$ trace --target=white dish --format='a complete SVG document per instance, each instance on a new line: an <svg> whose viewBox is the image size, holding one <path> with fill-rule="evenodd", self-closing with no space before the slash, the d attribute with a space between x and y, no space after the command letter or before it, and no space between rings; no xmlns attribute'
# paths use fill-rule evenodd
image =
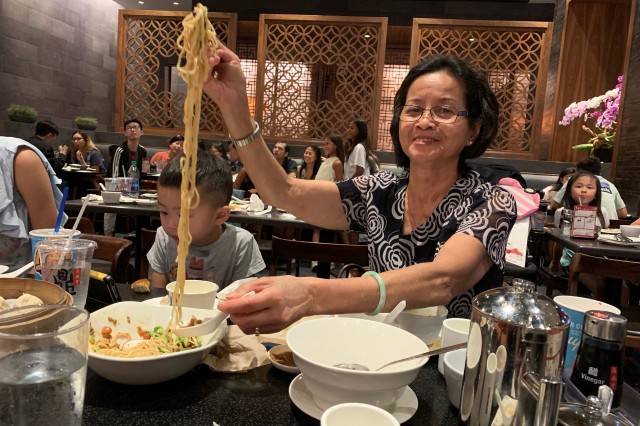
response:
<svg viewBox="0 0 640 426"><path fill-rule="evenodd" d="M90 349L88 366L99 375L107 379L118 383L139 385L161 383L178 377L186 373L201 362L207 355L213 346L225 336L227 325L224 321L213 334L202 336L202 343L200 347L180 352L137 358L119 358L93 353ZM130 301L116 303L91 313L90 322L94 330L100 330L106 325L112 327L114 332L127 332L134 336L138 335L137 328L150 329L158 325L165 326L169 321L172 309L170 306L157 306ZM203 318L210 313L206 310L187 308L183 308L183 317L189 318L193 315L199 318ZM115 318L119 320L116 326L108 318Z"/></svg>
<svg viewBox="0 0 640 426"><path fill-rule="evenodd" d="M168 296L164 296L162 297L158 297L145 300L139 303L156 306L169 306L169 300ZM217 299L214 303L214 308L218 309L217 308L218 301Z"/></svg>
<svg viewBox="0 0 640 426"><path fill-rule="evenodd" d="M608 244L627 247L636 247L640 246L640 238L629 237L633 242L626 242L617 240L614 235L601 234L598 238L598 241L603 243Z"/></svg>
<svg viewBox="0 0 640 426"><path fill-rule="evenodd" d="M153 193L145 193L140 195L140 198L150 199L157 200L158 197L157 194Z"/></svg>
<svg viewBox="0 0 640 426"><path fill-rule="evenodd" d="M157 202L156 200L148 199L138 199L134 201L136 202L135 203L142 206L152 206L156 204Z"/></svg>
<svg viewBox="0 0 640 426"><path fill-rule="evenodd" d="M282 371L293 374L299 374L300 370L295 366L286 365L281 363L277 362L275 356L284 352L288 351L291 353L291 357L294 358L288 346L286 345L278 345L274 346L268 351L268 355L271 362L274 367Z"/></svg>
<svg viewBox="0 0 640 426"><path fill-rule="evenodd" d="M312 395L305 385L303 375L301 374L294 378L289 387L289 395L292 401L301 411L314 418L320 420L324 411L317 406L314 401ZM418 407L418 400L413 390L408 386L406 386L390 412L400 423L404 423L413 417L417 411Z"/></svg>
<svg viewBox="0 0 640 426"><path fill-rule="evenodd" d="M122 196L120 199L120 203L131 204L135 203L138 200L135 198Z"/></svg>
<svg viewBox="0 0 640 426"><path fill-rule="evenodd" d="M258 278L256 277L250 277L238 280L237 280L228 285L228 286L217 292L216 298L220 300L226 300L226 296L230 293L236 290L242 283L252 281Z"/></svg>
<svg viewBox="0 0 640 426"><path fill-rule="evenodd" d="M5 265L0 265L0 274L4 273L5 272L9 269L9 267Z"/></svg>

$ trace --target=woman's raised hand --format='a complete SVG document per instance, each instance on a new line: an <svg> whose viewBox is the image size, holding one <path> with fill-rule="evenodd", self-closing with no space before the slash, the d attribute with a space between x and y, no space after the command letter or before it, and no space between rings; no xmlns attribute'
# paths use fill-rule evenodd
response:
<svg viewBox="0 0 640 426"><path fill-rule="evenodd" d="M204 83L203 89L221 109L224 115L225 110L232 110L237 111L238 104L245 105L247 114L249 112L246 91L246 79L242 70L239 57L220 42L216 51L209 47L207 51L207 55L209 63L209 72Z"/></svg>

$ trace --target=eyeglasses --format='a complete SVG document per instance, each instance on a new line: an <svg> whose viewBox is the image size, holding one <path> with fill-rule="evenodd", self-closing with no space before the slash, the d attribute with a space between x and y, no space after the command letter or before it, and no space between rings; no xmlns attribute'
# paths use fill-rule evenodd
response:
<svg viewBox="0 0 640 426"><path fill-rule="evenodd" d="M429 116L432 120L440 123L449 124L454 123L459 116L468 117L470 112L466 111L460 111L454 107L446 106L437 106L430 108L423 108L419 106L411 105L405 105L399 108L400 112L399 117L400 120L406 122L415 122L420 120L424 116L425 111L429 111Z"/></svg>
<svg viewBox="0 0 640 426"><path fill-rule="evenodd" d="M137 125L133 125L135 126L130 126L126 127L126 131L137 131L141 129L141 127Z"/></svg>
<svg viewBox="0 0 640 426"><path fill-rule="evenodd" d="M82 141L85 139L81 137L75 137L70 140L75 141Z"/></svg>

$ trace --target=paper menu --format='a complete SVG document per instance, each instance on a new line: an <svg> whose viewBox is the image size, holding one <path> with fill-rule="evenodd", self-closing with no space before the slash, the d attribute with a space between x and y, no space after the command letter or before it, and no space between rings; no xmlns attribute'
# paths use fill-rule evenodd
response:
<svg viewBox="0 0 640 426"><path fill-rule="evenodd" d="M508 237L507 246L505 257L506 262L521 267L525 267L526 262L527 246L530 224L529 216L517 220Z"/></svg>
<svg viewBox="0 0 640 426"><path fill-rule="evenodd" d="M597 238L597 219L598 207L592 206L575 206L574 209L570 234L571 237L586 238Z"/></svg>

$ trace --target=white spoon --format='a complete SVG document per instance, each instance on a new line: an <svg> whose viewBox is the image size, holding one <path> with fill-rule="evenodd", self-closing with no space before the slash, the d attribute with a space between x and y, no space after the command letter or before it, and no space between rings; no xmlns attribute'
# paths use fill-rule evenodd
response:
<svg viewBox="0 0 640 426"><path fill-rule="evenodd" d="M393 323L399 314L403 311L406 306L406 300L401 300L392 311L388 313L383 321L384 324L389 324L389 325L393 324Z"/></svg>
<svg viewBox="0 0 640 426"><path fill-rule="evenodd" d="M5 265L0 265L0 274L4 273L5 272L9 269L9 267Z"/></svg>
<svg viewBox="0 0 640 426"><path fill-rule="evenodd" d="M103 185L105 184L99 183L100 188L104 191L107 191L106 187Z"/></svg>
<svg viewBox="0 0 640 426"><path fill-rule="evenodd" d="M23 273L27 271L29 269L33 267L33 262L29 262L29 263L18 269L8 273L0 273L0 278L14 278L19 276Z"/></svg>

